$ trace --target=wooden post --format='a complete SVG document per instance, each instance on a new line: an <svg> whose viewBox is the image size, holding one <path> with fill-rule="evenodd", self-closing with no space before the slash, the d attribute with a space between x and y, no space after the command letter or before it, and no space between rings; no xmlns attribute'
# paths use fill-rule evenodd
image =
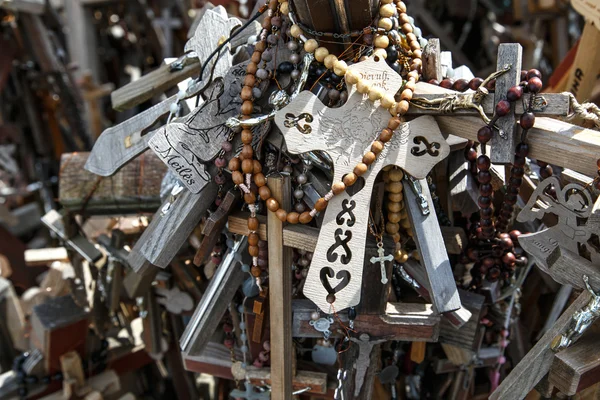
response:
<svg viewBox="0 0 600 400"><path fill-rule="evenodd" d="M271 363L271 398L278 399L291 399L293 390L293 366L289 359L293 351L292 338L292 275L291 271L292 259L292 249L283 246L283 223L270 211L267 220L267 229L269 256L269 292ZM291 205L291 184L288 176L284 177L277 176L268 178L268 185L274 198L278 201L283 209L289 209Z"/></svg>

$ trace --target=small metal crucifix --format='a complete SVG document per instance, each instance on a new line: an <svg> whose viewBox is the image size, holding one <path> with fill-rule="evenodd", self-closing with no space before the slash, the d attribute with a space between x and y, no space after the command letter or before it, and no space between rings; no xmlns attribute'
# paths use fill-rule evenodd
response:
<svg viewBox="0 0 600 400"><path fill-rule="evenodd" d="M385 263L386 261L390 262L394 259L393 255L389 254L390 255L385 256L385 250L381 241L378 245L378 257L371 257L370 262L373 264L379 263L381 270L381 284L387 284L388 280L386 273L386 268Z"/></svg>

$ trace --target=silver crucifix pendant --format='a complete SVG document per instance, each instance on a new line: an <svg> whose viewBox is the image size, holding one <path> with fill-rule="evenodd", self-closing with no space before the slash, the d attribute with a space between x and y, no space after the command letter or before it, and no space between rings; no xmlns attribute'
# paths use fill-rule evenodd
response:
<svg viewBox="0 0 600 400"><path fill-rule="evenodd" d="M386 270L385 261L392 261L394 257L390 253L390 255L385 256L385 251L383 247L383 242L379 241L377 244L378 250L377 250L379 257L371 257L370 262L373 264L379 263L381 270L381 283L385 285L388 281Z"/></svg>

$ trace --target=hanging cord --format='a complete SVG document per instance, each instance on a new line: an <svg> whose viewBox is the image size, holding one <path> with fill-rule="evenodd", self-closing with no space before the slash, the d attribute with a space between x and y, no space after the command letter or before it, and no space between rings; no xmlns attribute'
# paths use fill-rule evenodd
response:
<svg viewBox="0 0 600 400"><path fill-rule="evenodd" d="M201 69L198 77L196 82L201 82L205 69L213 57L221 52L221 51L228 43L242 32L252 23L257 19L267 10L266 4L259 8L256 14L239 28L232 34L222 43L208 56ZM196 99L196 108L199 104L199 99L200 95L198 95ZM200 93L204 91L206 87L200 91Z"/></svg>
<svg viewBox="0 0 600 400"><path fill-rule="evenodd" d="M572 93L568 92L564 92L563 94L569 96L570 103L569 106L569 110L571 113L565 118L568 120L572 120L578 118L580 118L586 121L593 122L596 128L600 130L600 108L596 104L592 103L586 103L580 104Z"/></svg>

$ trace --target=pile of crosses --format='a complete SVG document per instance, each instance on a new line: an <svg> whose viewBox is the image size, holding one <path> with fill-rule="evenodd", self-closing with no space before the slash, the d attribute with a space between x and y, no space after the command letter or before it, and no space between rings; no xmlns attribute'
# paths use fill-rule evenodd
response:
<svg viewBox="0 0 600 400"><path fill-rule="evenodd" d="M515 221L527 234L518 235L518 243L530 259L507 281L485 279L476 289L469 283L480 267L467 253L473 238L465 228L471 215L479 213L477 180L464 156L483 124L480 113L490 116L509 88L521 83L521 45L500 44L495 89L476 104L470 92L460 93L425 82L444 81L449 57L440 51L439 40L430 39L424 51L422 83L418 83L407 118L355 190L342 191L310 225L285 224L270 210L258 210L259 261L264 270L261 281L250 275L248 208L244 207L242 187L215 181L222 141L236 133L233 126L241 105L240 93L252 44L262 25L252 20L229 41L225 41L243 24L219 7L206 10L179 59L166 59L164 67L112 93L113 108L122 110L133 107L167 88L178 84L180 92L102 133L91 153L63 154L59 198L64 212L50 211L42 220L63 242L65 251L52 257L72 263L74 274L68 297L44 293L64 279L58 264L29 312L33 350L20 361L28 376L62 373L64 392L81 397L107 389L123 364L113 350L108 360L109 376L84 373L81 360L90 322L105 344L116 326L127 325L137 312L142 337L122 356L139 367L153 359L175 364L180 352L185 369L235 381L239 385L229 396L247 399L289 399L292 395L342 399L415 398L426 395L456 399L472 398L517 399L536 389L546 396L558 392L570 396L597 383L600 364L594 332L585 332L600 314L600 204L594 184L599 168L600 134L560 120L573 116L573 98L566 94L542 93L515 104L507 115L493 120L503 136L490 141L492 185L505 188L521 132L515 123L534 101L537 122L528 134L530 173L524 177ZM282 78L276 85L262 85L263 99L283 88L295 94L282 109L262 101L259 114L270 116L253 127L255 152L262 158L269 189L284 209L309 209L361 160L363 151L390 116L349 85L347 100L339 107L327 107L317 85L294 88ZM380 222L387 175L393 166L402 168L405 210L416 252L400 264L393 259L394 244L385 236L380 243L368 234ZM543 334L528 352L520 324L521 300L528 290L526 280L535 268L543 277L580 293L562 314L571 291L560 290ZM381 59L373 56L350 67L365 79L394 93L402 87L402 79ZM99 215L136 215L155 212L151 219L129 230L124 224L108 235L92 235L89 225ZM0 295L15 323L2 338L16 342L25 328L20 301L6 280L0 280ZM536 179L537 159L565 168L560 177ZM0 395L19 393L18 373L0 380ZM53 380L31 382L29 392L47 393ZM199 81L188 78L201 73L207 66L211 77ZM242 150L238 137L233 136L231 155ZM305 58L304 73L308 73L310 58ZM327 298L335 293L335 309ZM462 107L444 107L449 101ZM276 48L284 55L286 45Z"/></svg>

